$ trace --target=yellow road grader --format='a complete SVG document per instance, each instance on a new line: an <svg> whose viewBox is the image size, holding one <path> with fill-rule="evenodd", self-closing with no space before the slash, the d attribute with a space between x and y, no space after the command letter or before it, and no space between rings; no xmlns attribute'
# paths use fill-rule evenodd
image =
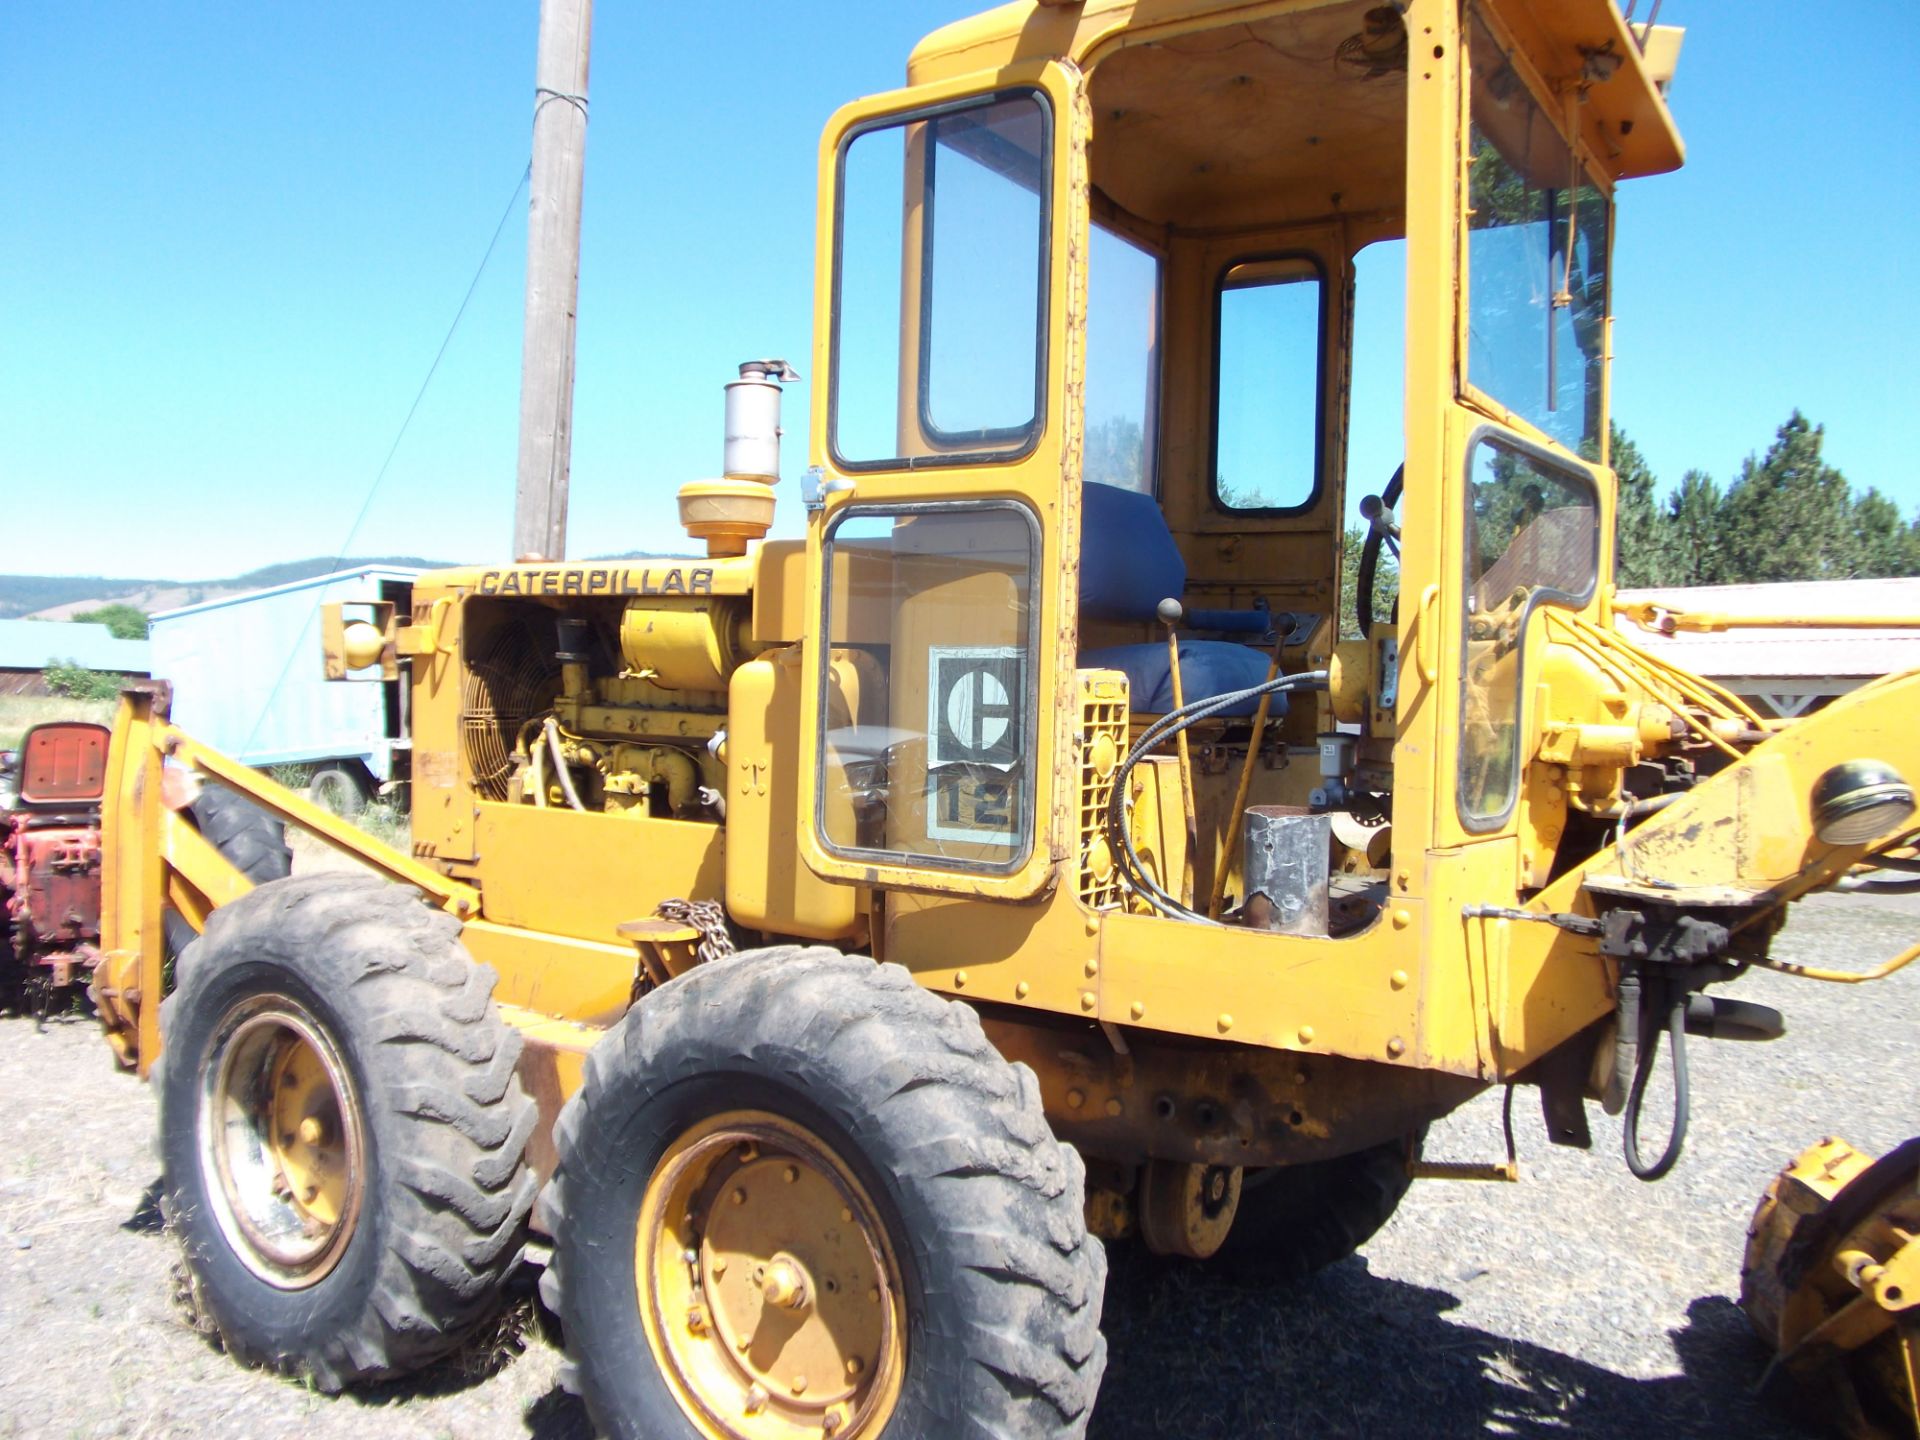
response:
<svg viewBox="0 0 1920 1440"><path fill-rule="evenodd" d="M1920 675L1892 676L1789 724L1652 655L1616 623L1608 400L1615 186L1682 163L1665 94L1680 38L1600 0L1023 0L933 33L912 53L905 88L843 107L819 147L816 326L802 539L771 539L784 361L752 362L727 388L723 476L680 489L680 521L707 553L579 564L544 556L420 576L408 603L327 614L329 675L405 679L413 731L411 855L386 848L170 726L160 690L125 696L110 751L103 962L93 989L112 1044L158 1087L165 1196L202 1305L234 1354L333 1387L408 1371L454 1348L489 1312L530 1234L552 1249L542 1284L592 1418L607 1435L745 1439L1082 1434L1102 1376L1103 1242L1286 1281L1346 1255L1386 1220L1413 1177L1512 1175L1421 1160L1426 1125L1492 1086L1532 1087L1554 1142L1589 1145L1588 1104L1625 1115L1626 1161L1646 1179L1666 1173L1684 1141L1688 1037L1771 1038L1781 1017L1714 991L1769 957L1788 904L1867 865L1911 867ZM1912 1426L1919 1276L1912 1146L1877 1163L1830 1144L1781 1177L1756 1218L1747 1299L1785 1364L1834 1382L1861 1428ZM1338 633L1357 276L1372 244L1405 268L1403 387L1397 469L1367 501L1358 634ZM292 823L360 862L355 874L287 874L278 826ZM1666 1063L1677 1110L1642 1139L1649 1076ZM1398 601L1375 594L1388 550L1398 555Z"/></svg>

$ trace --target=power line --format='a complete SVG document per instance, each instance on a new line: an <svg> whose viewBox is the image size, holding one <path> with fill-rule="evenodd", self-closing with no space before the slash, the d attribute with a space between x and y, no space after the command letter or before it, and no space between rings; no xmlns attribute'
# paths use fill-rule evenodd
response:
<svg viewBox="0 0 1920 1440"><path fill-rule="evenodd" d="M530 158L514 187L449 326L369 488L326 573L337 571L347 554L382 485L486 269L532 173ZM305 642L303 625L260 709L242 750L250 750L270 709Z"/></svg>

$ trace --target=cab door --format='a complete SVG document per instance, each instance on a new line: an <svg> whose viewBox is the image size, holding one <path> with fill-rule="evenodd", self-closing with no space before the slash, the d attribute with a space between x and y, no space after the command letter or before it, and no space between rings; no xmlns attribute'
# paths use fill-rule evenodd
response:
<svg viewBox="0 0 1920 1440"><path fill-rule="evenodd" d="M1078 355L1069 340L1085 290L1084 124L1078 73L1051 61L874 97L842 109L827 129L821 155L815 369L807 541L810 620L803 646L803 769L797 835L802 860L822 878L1010 900L1041 891L1069 849L1058 770L1072 756L1073 572L1077 565L1078 489L1064 479L1078 446Z"/></svg>

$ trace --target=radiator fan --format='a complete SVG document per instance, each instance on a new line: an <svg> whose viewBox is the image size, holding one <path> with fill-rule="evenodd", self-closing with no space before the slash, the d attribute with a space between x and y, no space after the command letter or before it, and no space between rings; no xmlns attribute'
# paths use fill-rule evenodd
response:
<svg viewBox="0 0 1920 1440"><path fill-rule="evenodd" d="M497 628L487 638L465 677L460 725L463 749L476 793L484 799L508 800L513 746L523 724L550 709L560 686L560 672L550 644L543 644L526 622L515 620Z"/></svg>

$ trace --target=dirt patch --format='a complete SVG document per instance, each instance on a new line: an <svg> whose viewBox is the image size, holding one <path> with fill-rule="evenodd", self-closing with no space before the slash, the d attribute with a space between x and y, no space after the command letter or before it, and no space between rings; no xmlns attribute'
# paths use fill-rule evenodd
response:
<svg viewBox="0 0 1920 1440"><path fill-rule="evenodd" d="M1791 1437L1810 1433L1749 1391L1766 1358L1733 1305L1745 1223L1766 1179L1801 1146L1830 1133L1882 1151L1912 1133L1920 1099L1910 1042L1920 1005L1920 966L1864 992L1756 974L1735 992L1786 1009L1790 1035L1774 1045L1695 1044L1693 1137L1679 1171L1656 1186L1633 1182L1620 1162L1618 1125L1597 1117L1591 1155L1547 1146L1527 1091L1516 1105L1524 1185L1421 1184L1367 1252L1288 1292L1261 1292L1135 1263L1117 1250L1107 1305L1111 1368L1090 1433L1099 1440L1154 1436L1534 1435ZM588 1434L583 1412L557 1385L559 1359L524 1272L507 1326L465 1354L407 1383L333 1399L237 1366L186 1324L175 1300L175 1248L158 1224L151 1093L115 1068L91 1021L72 1018L38 1035L27 1020L0 1024L0 1436L194 1437L207 1435L571 1440ZM1804 905L1780 943L1784 958L1854 966L1907 944L1920 921L1916 902L1819 899ZM1484 1097L1435 1130L1433 1155L1491 1159L1499 1145L1498 1096Z"/></svg>

